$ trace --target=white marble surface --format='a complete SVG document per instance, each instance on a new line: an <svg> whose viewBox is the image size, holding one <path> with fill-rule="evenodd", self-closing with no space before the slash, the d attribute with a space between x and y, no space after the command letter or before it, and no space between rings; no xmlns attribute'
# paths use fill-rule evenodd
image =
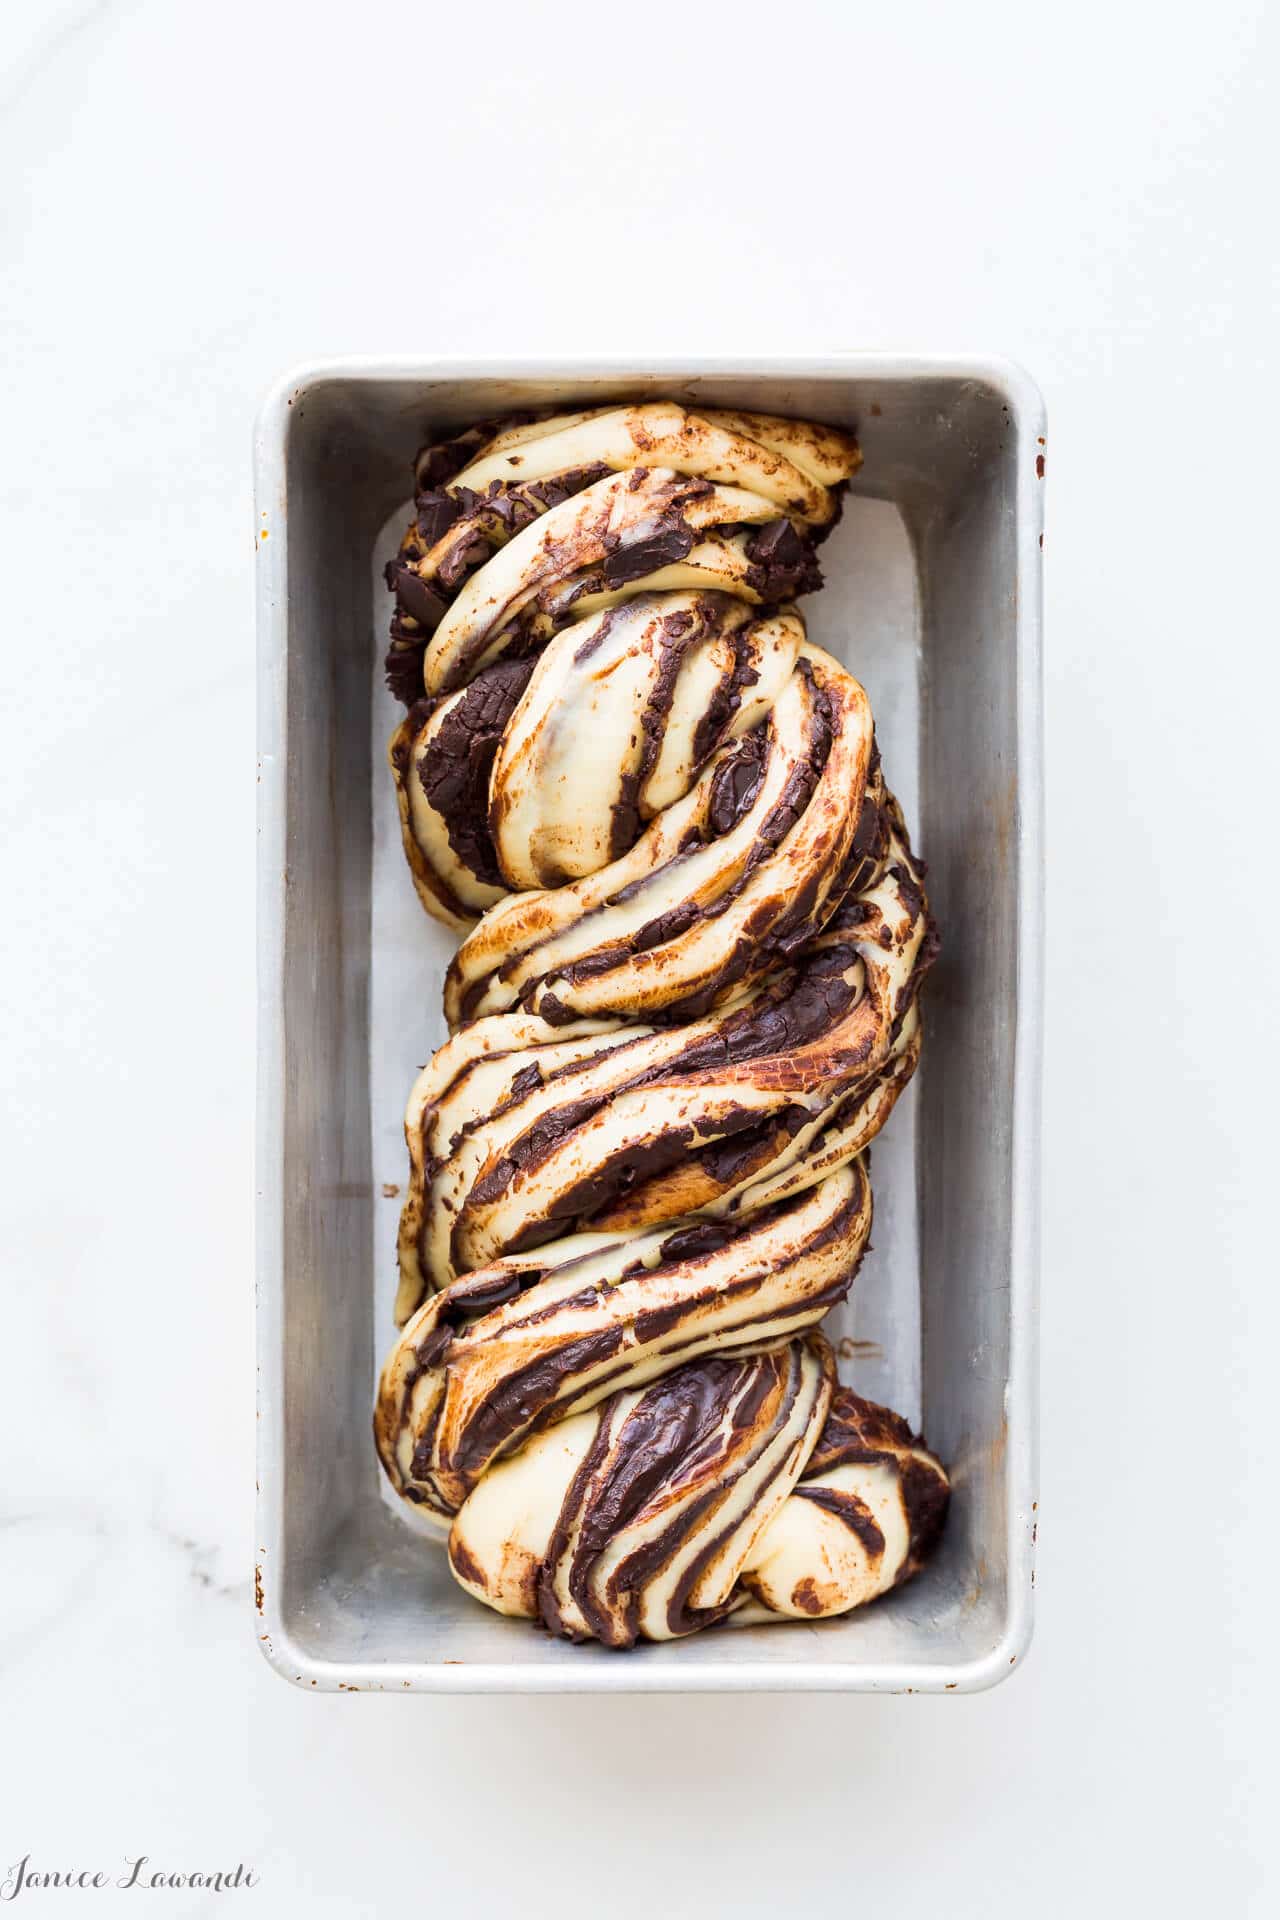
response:
<svg viewBox="0 0 1280 1920"><path fill-rule="evenodd" d="M6 9L0 29L5 614L0 719L6 1319L0 1553L0 1863L109 1871L143 1850L165 1871L251 1864L259 1884L238 1894L153 1893L159 1911L384 1912L800 1913L825 1898L898 1914L1261 1913L1267 1898L1274 1599L1276 947L1274 538L1276 39L1259 0L1194 15L1142 6L810 7L793 46L777 7L166 5L159 0ZM977 1699L398 1700L303 1697L258 1659L250 1611L253 770L250 417L269 378L300 357L348 351L792 351L831 345L1007 351L1034 371L1051 410L1047 669L1050 825L1043 1468L1037 1647L1012 1683Z"/></svg>

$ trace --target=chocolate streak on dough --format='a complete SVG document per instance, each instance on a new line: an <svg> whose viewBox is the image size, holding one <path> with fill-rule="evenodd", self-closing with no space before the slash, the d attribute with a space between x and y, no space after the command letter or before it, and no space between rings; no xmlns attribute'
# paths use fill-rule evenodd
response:
<svg viewBox="0 0 1280 1920"><path fill-rule="evenodd" d="M685 1633L719 1622L731 1609L731 1600L716 1608L691 1611L687 1608L688 1595L707 1566L734 1528L732 1524L714 1535L686 1567L668 1602L667 1623L673 1633ZM800 1345L792 1340L784 1350L788 1373L783 1402L777 1414L778 1425L785 1424L799 1392L801 1381ZM785 1461L779 1461L757 1492L757 1501L767 1492L769 1487L785 1469ZM649 1571L644 1562L652 1556L643 1550L632 1559L638 1563L641 1578Z"/></svg>
<svg viewBox="0 0 1280 1920"><path fill-rule="evenodd" d="M638 1636L641 1597L646 1583L669 1561L709 1507L723 1492L724 1483L715 1478L702 1494L676 1508L673 1520L619 1565L609 1582L610 1597L623 1597L621 1624L596 1601L589 1584L594 1566L615 1535L627 1527L664 1488L714 1471L715 1457L723 1452L722 1426L730 1411L735 1430L751 1426L785 1363L793 1376L799 1371L789 1348L786 1355L760 1356L749 1362L717 1358L690 1363L647 1388L615 1434L611 1407L603 1408L595 1439L565 1495L544 1562L538 1593L540 1618L552 1633L578 1641L583 1635L568 1624L555 1595L554 1575L577 1528L566 1584L593 1637L613 1648L630 1647ZM689 1626L712 1624L727 1608L705 1609ZM781 1411L771 1426L785 1418L798 1387L793 1377ZM707 1558L700 1554L694 1579ZM694 1580L680 1582L687 1594Z"/></svg>
<svg viewBox="0 0 1280 1920"><path fill-rule="evenodd" d="M886 1544L884 1535L869 1507L856 1494L839 1489L801 1484L794 1489L795 1496L805 1499L838 1518L862 1543L869 1557L874 1559L883 1556Z"/></svg>
<svg viewBox="0 0 1280 1920"><path fill-rule="evenodd" d="M909 1528L909 1548L895 1583L899 1584L915 1571L933 1548L944 1524L950 1500L950 1485L930 1465L910 1457L910 1451L926 1445L902 1417L861 1397L846 1387L838 1390L819 1442L807 1465L801 1484L842 1464L875 1463L887 1465L900 1476L902 1497Z"/></svg>
<svg viewBox="0 0 1280 1920"><path fill-rule="evenodd" d="M530 482L492 481L483 494L448 484L497 434L534 416L517 414L478 425L451 441L423 449L416 459L415 519L397 557L386 569L387 584L399 601L386 662L387 685L407 705L422 692L422 658L429 638L458 591L496 548L554 506L610 474L609 466L597 463ZM815 548L831 527L800 529L784 516L748 532L749 583L765 605L772 605L822 586ZM676 508L663 515L655 532L643 543L609 552L599 573L602 588L613 591L688 556L694 543L693 533ZM414 567L465 519L468 524L455 535L457 550L439 558L435 580L423 581ZM709 713L696 746L701 751L716 722ZM629 484L639 486L649 470L636 468ZM834 488L839 516L843 487ZM695 483L691 498L711 483Z"/></svg>
<svg viewBox="0 0 1280 1920"><path fill-rule="evenodd" d="M384 574L389 589L397 594L397 610L391 622L391 645L385 659L386 682L393 695L409 707L423 695L422 662L428 636L444 613L446 603L413 572L411 562L427 551L455 519L454 503L440 490L498 434L532 418L527 414L516 414L475 424L451 440L421 448L414 462L416 518L402 544L400 555L388 564Z"/></svg>
<svg viewBox="0 0 1280 1920"><path fill-rule="evenodd" d="M610 572L616 585L626 583L628 556L639 550L658 552L657 541L669 545L687 535L692 547L692 531L684 522L683 507L713 491L709 481L675 474L661 484L660 493L667 503L655 509L650 538L640 523L621 531L609 530L605 505L593 502L584 527L545 548L532 582L519 592L517 607L480 624L468 639L450 673L447 691L466 683L476 660L488 652L498 636L509 636L508 645L533 650L572 620L574 604L586 593L611 589ZM575 567L573 559L594 548L599 558ZM647 469L635 469L631 476L631 488L649 476ZM651 557L643 571L653 570Z"/></svg>
<svg viewBox="0 0 1280 1920"><path fill-rule="evenodd" d="M808 759L792 769L779 799L759 828L756 842L738 879L704 909L686 903L642 926L627 941L564 968L564 979L572 985L609 969L632 953L643 951L678 936L697 920L719 918L741 894L755 871L782 843L803 817L827 763L834 737L831 705L826 690L816 685L807 661L801 661L797 670L813 686L813 735ZM775 907L769 900L760 904L761 925L749 921L722 968L707 986L651 1016L656 1025L683 1024L703 1016L727 987L764 974L819 930L823 920L813 912L823 875L814 872L781 913L768 924ZM759 783L745 790L727 789L724 796L724 825L712 820L716 832L726 832L749 809ZM579 1017L552 993L543 994L538 1008L550 1024L563 1024ZM717 789L726 769L720 769L713 784L713 808L718 798ZM540 982L536 979L527 986L524 997L531 1000Z"/></svg>
<svg viewBox="0 0 1280 1920"><path fill-rule="evenodd" d="M469 685L450 708L418 766L419 778L429 803L444 821L450 845L459 862L483 883L505 886L489 829L488 802L490 772L502 734L533 672L532 660L505 660L484 671Z"/></svg>
<svg viewBox="0 0 1280 1920"><path fill-rule="evenodd" d="M445 496L431 496L431 525L443 517L443 534L453 532L448 552L435 556L435 573L451 600L470 576L492 556L492 552L553 508L608 475L609 468L595 464L532 482L492 481L482 494L462 485ZM419 529L423 525L421 495L419 499ZM448 504L444 511L435 502L441 497Z"/></svg>
<svg viewBox="0 0 1280 1920"><path fill-rule="evenodd" d="M485 446L505 432L531 422L536 416L528 410L512 412L477 422L450 440L428 444L419 450L414 462L415 490L419 492L442 486L475 460Z"/></svg>
<svg viewBox="0 0 1280 1920"><path fill-rule="evenodd" d="M651 1065L598 1096L574 1101L541 1117L472 1185L466 1205L485 1205L500 1198L518 1171L536 1170L566 1136L623 1093L661 1081L702 1076L810 1045L845 1015L857 992L845 977L857 961L856 950L840 946L820 951L800 972L793 971L779 996L768 995L731 1017L716 1033L694 1040L675 1058ZM567 1218L595 1211L640 1179L683 1158L692 1139L691 1129L681 1128L643 1148L628 1148L627 1157L613 1168L604 1167L563 1200L549 1222L555 1228ZM763 1122L777 1126L779 1118L748 1111L733 1126L734 1114L724 1116L715 1124L723 1136ZM539 1244L536 1240L522 1239L520 1246Z"/></svg>
<svg viewBox="0 0 1280 1920"><path fill-rule="evenodd" d="M564 1415L556 1397L565 1377L622 1354L621 1365L594 1383L598 1389L635 1361L635 1347L624 1347L625 1328L614 1325L570 1338L507 1375L476 1404L449 1451L440 1455L438 1468L466 1477L476 1477L516 1439L523 1441ZM711 1226L706 1244L697 1253L681 1252L690 1230L680 1229L659 1245L659 1263L650 1269L638 1262L613 1283L601 1282L505 1324L504 1336L543 1323L560 1312L579 1312L634 1279L653 1280L679 1267L696 1269L699 1260L720 1249L711 1244L711 1235L727 1234L729 1240L746 1240L803 1203L802 1195L745 1218L735 1227ZM694 1284L685 1298L637 1313L632 1326L638 1343L654 1344L705 1304L705 1294ZM808 1260L844 1235L866 1202L865 1175L855 1181L849 1198L824 1226L795 1250L795 1261ZM846 1296L861 1260L861 1252L845 1272L804 1299L781 1310L788 1319L801 1310L815 1319ZM751 1296L772 1275L750 1270L717 1289L716 1299L721 1304ZM411 1472L416 1480L431 1475L435 1425L430 1435L419 1440ZM448 1311L466 1290L466 1282L455 1282L448 1291ZM447 1340L434 1353L434 1365L447 1364ZM674 1363L679 1346L669 1349L664 1357Z"/></svg>
<svg viewBox="0 0 1280 1920"><path fill-rule="evenodd" d="M727 833L750 808L763 777L769 751L768 727L763 723L740 741L713 778L713 791L708 807L716 812L716 833ZM626 942L618 942L584 957L566 976L579 981L608 970L633 952L640 952L682 934L699 916L724 910L718 902L703 910L686 901L641 926ZM605 907L625 904L707 843L698 834L670 860L617 891L604 903ZM549 992L544 994L538 1011L550 1026L569 1024L580 1017ZM466 989L462 1001L462 1020L471 1020L493 976L482 974ZM513 955L497 969L497 978L503 978L533 947ZM543 977L537 975L524 989L521 1001L531 1000Z"/></svg>
<svg viewBox="0 0 1280 1920"><path fill-rule="evenodd" d="M635 843L643 824L637 803L639 795L658 759L685 654L692 641L710 628L705 613L699 619L687 611L667 615L660 621L659 640L661 651L658 669L639 721L643 738L638 763L622 775L618 797L612 808L609 860L617 860Z"/></svg>
<svg viewBox="0 0 1280 1920"><path fill-rule="evenodd" d="M662 516L657 529L651 537L634 545L619 548L608 555L604 563L604 583L611 591L641 579L686 557L693 547L693 532L678 511L671 511ZM635 474L640 475L646 470L637 469Z"/></svg>
<svg viewBox="0 0 1280 1920"><path fill-rule="evenodd" d="M747 644L751 629L749 625L734 630L734 665L730 676L718 685L696 728L692 745L692 761L695 772L702 767L721 742L729 725L740 706L743 692L759 681L759 673L752 664Z"/></svg>
<svg viewBox="0 0 1280 1920"><path fill-rule="evenodd" d="M596 1365L617 1353L623 1341L623 1328L612 1326L584 1335L512 1372L485 1397L460 1435L456 1446L439 1462L442 1468L465 1476L494 1459L517 1434L523 1436L534 1430L534 1422L553 1402L556 1391L567 1374Z"/></svg>
<svg viewBox="0 0 1280 1920"><path fill-rule="evenodd" d="M752 565L752 582L765 604L772 604L820 589L823 581L811 538L801 535L790 520L784 518L765 523L748 541L747 556Z"/></svg>
<svg viewBox="0 0 1280 1920"><path fill-rule="evenodd" d="M801 660L796 671L809 681L813 695L811 744L807 759L793 768L778 800L758 830L757 839L738 879L705 908L686 901L642 925L632 935L563 968L563 977L571 986L611 970L632 955L679 937L698 920L718 918L741 895L755 869L778 848L804 815L825 767L833 741L833 718L829 693L817 685L808 662ZM649 1015L656 1025L686 1024L704 1015L726 988L768 972L819 930L827 914L835 911L840 896L829 893L822 916L813 911L824 877L815 871L770 924L773 902L760 903L761 924L749 923L713 980L698 992ZM708 824L717 836L729 831L750 808L762 778L750 763L769 751L769 732L763 724L744 739L738 751L714 776ZM581 1016L549 989L539 996L538 1012L551 1026L569 1024ZM462 1016L469 1019L488 987L490 977L482 976L464 994ZM530 1005L546 976L535 976L525 985L520 1002ZM621 901L652 882L665 866L614 897ZM513 958L522 959L537 951L537 942Z"/></svg>
<svg viewBox="0 0 1280 1920"><path fill-rule="evenodd" d="M450 492L444 483L474 456L482 440L463 449L456 467L452 463L461 441L420 456L420 481L430 474L430 483L420 487L415 499L416 515L398 554L385 568L386 584L398 599L384 671L391 692L407 705L423 693L422 662L429 639L467 579L490 558L495 548L554 506L608 474L607 467L590 466L532 483L493 482L482 496L465 487ZM454 550L438 558L434 577L425 580L416 568L455 527Z"/></svg>

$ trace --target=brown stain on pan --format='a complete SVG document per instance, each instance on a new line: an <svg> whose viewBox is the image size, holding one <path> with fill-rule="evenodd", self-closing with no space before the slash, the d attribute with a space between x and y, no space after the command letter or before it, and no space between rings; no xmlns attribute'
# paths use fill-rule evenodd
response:
<svg viewBox="0 0 1280 1920"><path fill-rule="evenodd" d="M1016 775L1010 775L994 804L992 814L992 827L995 844L995 863L1000 880L1006 882L1009 876L1016 832L1018 805L1018 787Z"/></svg>
<svg viewBox="0 0 1280 1920"><path fill-rule="evenodd" d="M262 1580L262 1570L260 1565L256 1565L254 1572L255 1608L261 1615L264 1611L264 1592Z"/></svg>
<svg viewBox="0 0 1280 1920"><path fill-rule="evenodd" d="M866 1359L878 1359L882 1357L883 1350L879 1342L855 1339L850 1336L845 1336L835 1343L835 1349L839 1358L851 1361L861 1358Z"/></svg>
<svg viewBox="0 0 1280 1920"><path fill-rule="evenodd" d="M980 1555L975 1568L973 1584L962 1600L961 1605L964 1611L970 1611L977 1605L986 1585L989 1570L985 1555Z"/></svg>

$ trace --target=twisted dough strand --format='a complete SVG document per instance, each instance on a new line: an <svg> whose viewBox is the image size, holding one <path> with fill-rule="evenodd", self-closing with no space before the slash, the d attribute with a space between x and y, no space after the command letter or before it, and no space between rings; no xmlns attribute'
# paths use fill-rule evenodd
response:
<svg viewBox="0 0 1280 1920"><path fill-rule="evenodd" d="M536 1619L565 1638L595 1638L612 1647L677 1637L721 1621L742 1625L831 1616L875 1598L918 1572L937 1541L949 1501L945 1474L897 1417L834 1383L834 1360L825 1338L815 1334L753 1356L694 1362L641 1391L623 1393L540 1434L525 1450L487 1475L456 1520L449 1539L450 1565L462 1585L501 1612Z"/></svg>
<svg viewBox="0 0 1280 1920"><path fill-rule="evenodd" d="M390 748L406 854L423 905L464 935L445 982L450 1038L418 1077L405 1115L411 1175L400 1227L399 1337L380 1380L374 1436L392 1486L447 1536L454 1575L488 1605L618 1647L729 1620L817 1617L862 1603L918 1569L942 1523L947 1476L895 1416L835 1387L834 1359L816 1324L850 1287L871 1230L871 1197L862 1154L914 1070L921 1044L916 999L937 941L900 810L883 783L867 694L849 672L808 641L791 596L820 584L815 552L860 456L849 437L795 421L658 404L482 426L419 455L417 514L387 575L398 599L387 675L410 709Z"/></svg>

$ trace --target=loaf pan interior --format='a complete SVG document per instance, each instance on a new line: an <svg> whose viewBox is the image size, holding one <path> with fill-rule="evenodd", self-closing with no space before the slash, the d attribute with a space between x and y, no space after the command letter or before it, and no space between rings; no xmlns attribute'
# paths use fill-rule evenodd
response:
<svg viewBox="0 0 1280 1920"><path fill-rule="evenodd" d="M260 610L262 626L262 1074L259 1153L260 1486L259 1637L280 1671L307 1685L406 1689L974 1688L1004 1677L1029 1639L1034 1486L1034 1292L1039 1016L1038 506L1044 429L1035 390L1006 368L852 358L838 366L744 371L538 369L518 378L480 370L341 366L294 375L266 403L258 431ZM385 788L377 684L387 608L371 594L371 564L408 492L409 463L419 442L510 407L589 404L652 395L790 413L857 428L866 458L853 494L883 503L874 515L850 503L862 548L855 584L873 587L881 547L900 597L892 625L879 635L881 679L893 678L898 778L944 934L944 953L925 994L927 1048L914 1093L873 1155L879 1224L893 1207L888 1258L902 1349L852 1366L854 1384L896 1396L954 1471L953 1513L940 1556L921 1579L847 1620L710 1633L625 1656L564 1645L477 1607L383 1498L369 1434L370 1385L392 1331L387 1314L399 1112L414 1068L441 1036L435 994L448 940L422 922L422 972L412 943L419 924L375 892L373 817ZM805 609L854 670L877 612L846 583Z"/></svg>

